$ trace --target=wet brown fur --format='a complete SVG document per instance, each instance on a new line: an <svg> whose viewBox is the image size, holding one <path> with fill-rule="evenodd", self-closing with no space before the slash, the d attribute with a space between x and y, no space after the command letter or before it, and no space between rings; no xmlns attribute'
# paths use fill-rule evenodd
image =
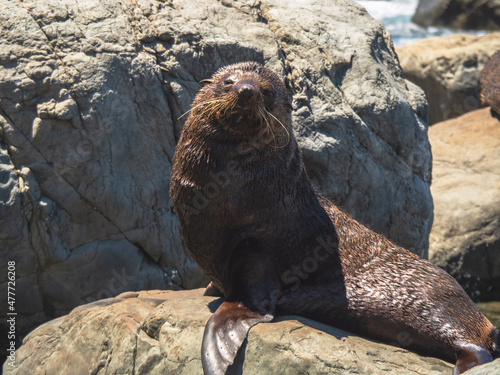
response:
<svg viewBox="0 0 500 375"><path fill-rule="evenodd" d="M481 92L480 97L483 105L491 107L493 111L500 115L500 51L498 51L489 59L480 75L480 80Z"/></svg>
<svg viewBox="0 0 500 375"><path fill-rule="evenodd" d="M478 309L454 279L438 267L389 241L365 227L315 192L305 171L300 151L292 131L290 96L282 82L273 72L255 63L241 63L220 69L197 95L177 147L172 175L171 196L180 221L184 241L194 259L229 303L237 303L242 312L233 321L252 315L252 324L271 318L256 319L254 315L245 313L247 308L261 317L272 317L274 313L303 315L329 324L451 359L458 355L456 372L460 373L477 362L486 362L498 354L498 332ZM236 84L245 81L258 88L252 102L240 104ZM222 326L224 321L219 315L206 330L205 337ZM207 345L205 351L217 350ZM205 369L209 374L219 372Z"/></svg>

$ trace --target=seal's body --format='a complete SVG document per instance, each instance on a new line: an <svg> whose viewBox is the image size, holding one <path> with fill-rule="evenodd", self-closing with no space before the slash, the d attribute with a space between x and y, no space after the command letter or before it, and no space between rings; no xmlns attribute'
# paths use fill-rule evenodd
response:
<svg viewBox="0 0 500 375"><path fill-rule="evenodd" d="M176 149L171 184L171 196L180 221L184 241L194 259L211 280L209 292L219 291L226 299L207 323L202 346L202 361L205 374L225 374L252 325L272 320L276 313L301 315L333 325L413 347L457 360L454 373L458 374L475 365L487 362L499 354L499 333L476 307L455 280L442 270L363 226L315 192L305 171L300 150L292 132L291 107L286 88L276 74L256 63L241 63L220 69L198 93Z"/></svg>
<svg viewBox="0 0 500 375"><path fill-rule="evenodd" d="M480 82L481 90L480 95L481 101L484 106L490 106L493 111L500 115L500 51L498 51L488 60L480 75Z"/></svg>

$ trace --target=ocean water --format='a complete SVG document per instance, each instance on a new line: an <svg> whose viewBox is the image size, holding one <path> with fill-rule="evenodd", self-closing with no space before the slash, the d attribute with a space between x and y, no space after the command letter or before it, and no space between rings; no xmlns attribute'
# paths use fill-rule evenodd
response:
<svg viewBox="0 0 500 375"><path fill-rule="evenodd" d="M418 0L395 0L391 1L383 0L353 0L365 7L369 14L374 18L380 21L391 35L395 46L399 46L419 39L431 37L451 35L458 32L479 35L483 35L487 32L473 32L452 30L440 27L435 27L423 28L411 22L411 18L416 10L418 4Z"/></svg>

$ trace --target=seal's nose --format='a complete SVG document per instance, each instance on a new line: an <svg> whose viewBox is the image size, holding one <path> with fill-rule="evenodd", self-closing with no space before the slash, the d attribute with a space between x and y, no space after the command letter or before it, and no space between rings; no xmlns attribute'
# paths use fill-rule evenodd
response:
<svg viewBox="0 0 500 375"><path fill-rule="evenodd" d="M256 94L256 90L254 86L250 84L244 84L239 88L238 93L242 99L246 101L252 97Z"/></svg>

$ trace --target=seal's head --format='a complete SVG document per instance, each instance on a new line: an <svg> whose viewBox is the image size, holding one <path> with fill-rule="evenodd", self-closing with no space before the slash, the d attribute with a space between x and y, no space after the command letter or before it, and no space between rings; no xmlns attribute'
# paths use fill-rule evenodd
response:
<svg viewBox="0 0 500 375"><path fill-rule="evenodd" d="M290 98L286 88L280 78L273 72L267 68L255 62L245 62L227 66L220 69L209 79L202 81L204 85L197 95L192 106L191 117L197 121L203 119L219 130L229 133L234 136L247 136L257 134L269 134L275 138L283 133L287 137L292 130L287 128L290 123L291 109Z"/></svg>

